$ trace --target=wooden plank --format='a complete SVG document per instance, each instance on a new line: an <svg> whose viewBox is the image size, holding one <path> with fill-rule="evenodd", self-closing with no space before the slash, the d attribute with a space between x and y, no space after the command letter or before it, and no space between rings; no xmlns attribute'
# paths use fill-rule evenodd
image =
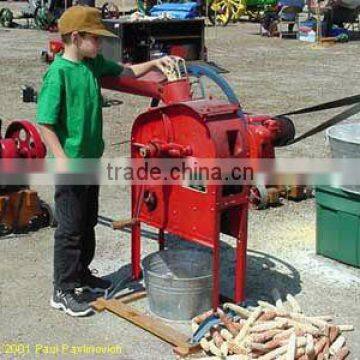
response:
<svg viewBox="0 0 360 360"><path fill-rule="evenodd" d="M181 357L185 357L189 355L191 355L197 353L201 350L201 348L200 344L197 344L190 347L182 348L178 347L174 347L173 350L175 354Z"/></svg>
<svg viewBox="0 0 360 360"><path fill-rule="evenodd" d="M105 309L126 320L140 327L165 341L180 348L193 348L198 346L187 343L188 338L183 334L175 330L171 327L165 324L160 320L144 314L119 300L114 299L106 300L104 298L100 298L91 304L96 309Z"/></svg>
<svg viewBox="0 0 360 360"><path fill-rule="evenodd" d="M134 291L130 293L127 293L115 299L119 300L125 304L127 304L141 299L146 297L147 295L146 290L141 290L143 291ZM91 305L96 311L101 312L105 310L106 308L103 302L99 302L98 299L97 300L91 303Z"/></svg>
<svg viewBox="0 0 360 360"><path fill-rule="evenodd" d="M116 300L120 300L122 303L127 304L144 298L147 297L147 294L145 290L143 291L137 291L130 294L127 294L122 297L121 297Z"/></svg>

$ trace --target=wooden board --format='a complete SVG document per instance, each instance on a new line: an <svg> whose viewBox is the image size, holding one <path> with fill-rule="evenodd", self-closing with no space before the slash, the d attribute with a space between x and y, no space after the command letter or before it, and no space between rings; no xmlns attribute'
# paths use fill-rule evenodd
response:
<svg viewBox="0 0 360 360"><path fill-rule="evenodd" d="M127 304L141 299L146 297L147 295L146 291L144 290L142 291L136 291L132 293L126 295L116 300L120 300L122 303Z"/></svg>
<svg viewBox="0 0 360 360"><path fill-rule="evenodd" d="M180 349L183 354L187 354L191 352L198 351L200 348L198 344L194 345L189 343L187 336L175 330L160 320L145 314L124 303L127 302L134 301L136 297L136 294L132 294L120 299L113 299L107 300L103 298L99 298L90 305L96 310L99 311L107 310L124 319L149 332L170 344L175 346ZM137 295L137 299L144 297L143 291Z"/></svg>

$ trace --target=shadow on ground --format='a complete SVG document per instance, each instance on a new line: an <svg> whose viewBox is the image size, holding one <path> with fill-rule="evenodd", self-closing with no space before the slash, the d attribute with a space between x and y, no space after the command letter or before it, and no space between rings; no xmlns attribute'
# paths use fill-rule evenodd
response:
<svg viewBox="0 0 360 360"><path fill-rule="evenodd" d="M247 272L246 299L253 303L259 300L263 300L272 302L271 293L272 289L277 288L285 301L286 294L296 295L301 292L301 281L299 273L295 267L279 258L262 252L248 249L247 264ZM235 249L227 243L221 241L221 289L222 295L232 298L233 296L235 257ZM142 289L142 282L131 282L131 265L127 264L115 272L105 277L115 283L115 289L110 297L115 297L126 289L131 290L137 290ZM202 246L185 241L173 235L167 235L166 240L166 248L170 249L195 250L210 254L210 250ZM156 233L148 230L143 230L142 236L143 240L147 239L156 240L157 236Z"/></svg>

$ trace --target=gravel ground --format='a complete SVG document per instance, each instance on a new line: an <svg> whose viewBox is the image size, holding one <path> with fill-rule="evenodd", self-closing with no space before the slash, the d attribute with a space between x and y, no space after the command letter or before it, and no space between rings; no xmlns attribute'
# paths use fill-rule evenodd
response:
<svg viewBox="0 0 360 360"><path fill-rule="evenodd" d="M92 345L120 345L122 354L93 357L97 359L173 359L171 347L153 336L106 312L84 319L73 319L49 308L49 300L51 292L53 229L44 229L28 235L0 239L0 270L3 275L0 280L0 344L17 343L28 344L30 352L23 357L16 355L7 358L52 358L50 354L35 355L36 344L44 347L65 344L71 346ZM257 34L258 24L241 23L221 29L207 28L206 42L211 59L232 71L226 76L239 96L246 111L272 114L357 93L360 76L358 63L360 46L357 41L320 49L298 41L260 38ZM360 324L360 270L315 255L315 200L307 200L299 203L285 202L283 206L263 211L251 211L249 222L249 256L247 294L249 299L269 299L270 290L276 286L284 297L288 293L295 295L306 313L317 315L331 315L337 323L353 323L356 327L355 332L347 334L352 352L350 359L360 358L359 328ZM35 106L21 103L20 88L25 82L39 88L46 66L39 61L40 52L54 35L34 30L0 29L0 115L7 119L34 119ZM107 146L105 156L114 157L128 154L127 146L111 147L111 143L129 138L132 121L148 104L148 100L116 93L106 92L110 98L120 100L125 104L104 110L104 129ZM98 269L101 275L107 275L115 279L128 275L130 254L128 234L98 226L97 231L98 247L93 267ZM103 186L101 194L101 213L116 218L123 218L129 215L129 189L124 186ZM325 157L329 153L322 133L298 144L278 151L277 156ZM222 236L223 293L231 295L234 239ZM294 118L298 133L303 132L326 118L329 112L320 115ZM44 201L52 201L52 189L43 185L36 187ZM194 247L169 235L168 240L169 247ZM143 240L144 255L157 249L156 242ZM88 359L92 357L61 353L59 358ZM172 324L186 333L190 331L189 324ZM136 307L149 311L146 300L137 303ZM20 3L9 3L15 9ZM7 357L0 353L0 358Z"/></svg>

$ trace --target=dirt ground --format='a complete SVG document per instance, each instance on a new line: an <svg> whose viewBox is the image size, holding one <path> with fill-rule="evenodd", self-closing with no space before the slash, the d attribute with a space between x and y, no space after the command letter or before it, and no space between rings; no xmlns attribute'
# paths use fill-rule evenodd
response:
<svg viewBox="0 0 360 360"><path fill-rule="evenodd" d="M94 345L104 346L117 345L122 348L122 354L90 356L58 354L58 358L95 359L170 359L174 357L171 346L140 329L106 312L88 318L74 319L50 308L49 304L52 288L53 229L45 229L22 237L18 235L0 239L0 350L4 351L4 344L24 344L29 346L29 352L23 356L0 353L0 359L10 358L43 359L52 358L45 346L71 346ZM262 38L258 35L258 24L244 22L224 28L207 28L206 41L210 59L231 70L226 76L240 98L244 109L251 112L277 113L358 93L360 76L359 58L360 42L355 41L326 48L315 48L308 44L296 41ZM306 313L314 315L331 315L336 323L355 324L355 331L346 335L352 352L350 359L360 359L360 270L322 257L315 254L315 202L311 199L299 203L285 202L283 206L262 211L251 211L249 222L249 239L247 297L252 300L265 299L270 300L270 290L276 286L284 298L287 293L294 294ZM40 31L0 28L0 115L6 119L34 119L35 105L22 103L20 96L21 86L27 83L39 88L46 66L40 62L40 52L55 35ZM128 154L127 146L113 147L111 143L128 139L133 119L147 106L149 100L107 91L107 97L123 101L123 105L104 109L104 131L107 144L105 156L116 157ZM107 275L116 281L129 274L130 247L129 234L97 226L97 251L93 266L102 275ZM129 189L123 186L105 186L101 192L100 213L115 218L126 218L129 213ZM328 150L323 133L292 146L279 150L277 156L327 157ZM222 236L222 287L225 294L231 295L234 239ZM305 131L330 115L326 113L294 118L298 133ZM44 200L52 202L53 193L50 187L38 186L37 189ZM156 242L143 238L144 255L157 250ZM177 248L190 246L168 235L168 246ZM190 325L186 324L170 324L184 332L190 333ZM149 311L146 300L138 302L137 307ZM9 3L15 8L19 3ZM8 3L0 2L1 7Z"/></svg>

